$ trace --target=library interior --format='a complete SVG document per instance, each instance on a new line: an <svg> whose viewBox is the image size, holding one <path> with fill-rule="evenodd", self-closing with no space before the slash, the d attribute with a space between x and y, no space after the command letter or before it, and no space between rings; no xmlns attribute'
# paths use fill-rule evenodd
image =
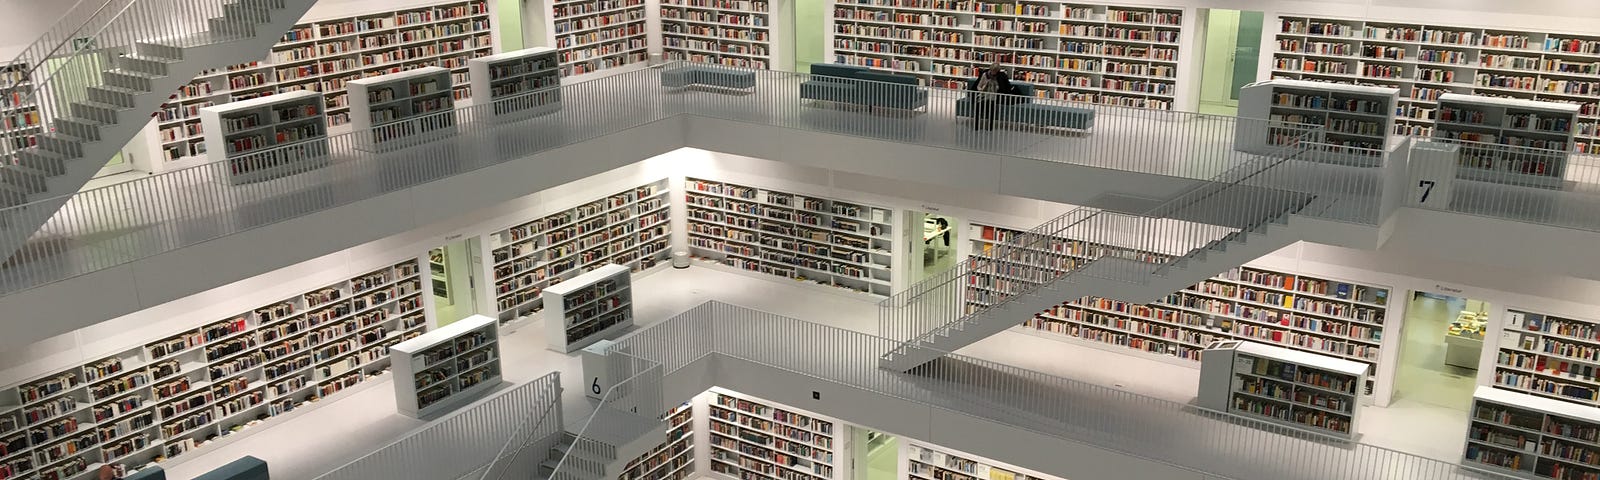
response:
<svg viewBox="0 0 1600 480"><path fill-rule="evenodd" d="M1590 248L1600 236L1600 9L1585 0L349 0L6 0L0 44L0 480L318 479L565 480L1356 480L1600 480L1600 261Z"/></svg>

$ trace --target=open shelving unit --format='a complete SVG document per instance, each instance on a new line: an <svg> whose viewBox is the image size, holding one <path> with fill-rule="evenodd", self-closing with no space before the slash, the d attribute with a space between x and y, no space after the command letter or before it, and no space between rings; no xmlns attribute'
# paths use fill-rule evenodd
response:
<svg viewBox="0 0 1600 480"><path fill-rule="evenodd" d="M391 346L395 376L394 384L398 411L416 418L428 418L463 405L484 396L503 382L498 325L495 319L481 315L474 315Z"/></svg>
<svg viewBox="0 0 1600 480"><path fill-rule="evenodd" d="M797 279L881 297L892 294L891 282L893 215L891 210L859 203L688 177L685 183L688 219L688 233L691 252L697 256L737 270Z"/></svg>
<svg viewBox="0 0 1600 480"><path fill-rule="evenodd" d="M1279 17L1272 78L1287 78L1399 88L1401 97L1393 134L1432 137L1438 123L1439 97L1450 93L1567 103L1579 106L1574 152L1600 154L1600 104L1600 89L1593 88L1600 79L1600 35L1365 20L1287 15Z"/></svg>
<svg viewBox="0 0 1600 480"><path fill-rule="evenodd" d="M786 17L779 15L776 6L786 0L662 0L660 4L661 38L665 60L682 60L756 69L781 69L789 64L788 44L774 42L773 38L783 38Z"/></svg>
<svg viewBox="0 0 1600 480"><path fill-rule="evenodd" d="M632 327L634 323L631 281L631 272L625 265L607 264L544 289L542 295L546 309L547 344L550 349L563 353L570 353Z"/></svg>
<svg viewBox="0 0 1600 480"><path fill-rule="evenodd" d="M302 172L327 165L329 152L323 97L315 92L296 91L200 109L200 115L209 152L224 152L224 159L229 162L229 182L235 185L270 179Z"/></svg>
<svg viewBox="0 0 1600 480"><path fill-rule="evenodd" d="M1564 183L1566 166L1573 142L1579 106L1573 104L1456 94L1442 94L1438 99L1439 106L1433 137L1491 144L1483 146L1462 146L1459 152L1457 176L1464 179L1559 189ZM1515 147L1525 147L1539 150L1526 150ZM1505 144L1508 148L1494 148Z"/></svg>
<svg viewBox="0 0 1600 480"><path fill-rule="evenodd" d="M737 480L836 480L846 474L835 461L836 453L844 451L844 442L835 442L835 422L817 418L809 414L792 411L713 390L713 398L708 408L708 442L709 468L714 477L730 477Z"/></svg>
<svg viewBox="0 0 1600 480"><path fill-rule="evenodd" d="M486 300L496 306L497 316L503 327L514 328L544 309L542 290L568 278L608 264L624 265L636 273L655 266L668 259L670 242L669 202L667 180L661 179L487 235L485 258L491 259L485 277L493 280L495 289L485 289Z"/></svg>
<svg viewBox="0 0 1600 480"><path fill-rule="evenodd" d="M389 144L409 145L453 134L456 127L450 70L438 67L423 67L417 69L365 78L348 82L353 128L357 132L371 130L371 137L362 139L363 143L370 142L369 147L377 149Z"/></svg>
<svg viewBox="0 0 1600 480"><path fill-rule="evenodd" d="M1600 477L1600 460L1595 459L1600 452L1600 410L1557 400L1479 386L1474 395L1461 465L1491 473L1536 479L1579 479Z"/></svg>
<svg viewBox="0 0 1600 480"><path fill-rule="evenodd" d="M493 102L493 114L498 117L529 116L553 111L559 108L560 90L559 56L556 50L548 47L536 47L473 59L468 64L473 91L480 92L478 102ZM543 93L531 94L540 90L547 90Z"/></svg>
<svg viewBox="0 0 1600 480"><path fill-rule="evenodd" d="M1355 439L1361 409L1360 390L1365 381L1366 365L1348 360L1247 341L1226 340L1216 342L1204 351L1199 392L1196 404L1214 410L1235 413L1245 417L1347 439Z"/></svg>
<svg viewBox="0 0 1600 480"><path fill-rule="evenodd" d="M1600 322L1542 314L1520 309L1508 309L1498 348L1492 387L1500 389L1594 407L1600 407L1600 362Z"/></svg>
<svg viewBox="0 0 1600 480"><path fill-rule="evenodd" d="M351 123L347 83L352 80L432 66L450 69L455 101L471 98L467 68L468 60L493 53L492 14L485 0L469 0L332 18L298 24L287 31L265 59L204 72L173 95L172 99L157 112L147 142L151 144L151 158L161 159L162 170L203 162L206 148L198 113L200 108L301 90L321 93L327 106L326 118L328 128Z"/></svg>
<svg viewBox="0 0 1600 480"><path fill-rule="evenodd" d="M617 476L617 480L687 480L695 473L695 439L693 409L691 404L686 403L675 408L666 414L667 430L666 440L647 453L627 463L622 473Z"/></svg>
<svg viewBox="0 0 1600 480"><path fill-rule="evenodd" d="M1020 331L1044 334L1052 338L1078 340L1093 346L1135 350L1184 365L1194 366L1203 350L1215 340L1248 340L1355 361L1368 366L1365 394L1374 395L1384 340L1390 290L1384 287L1247 266L1236 268L1144 306L1107 298L1087 297L1067 302L1040 313L1023 324ZM1149 255L1119 247L1065 238L1019 262L1072 269L1097 256L1108 254L1140 258ZM999 283L1010 281L999 262L991 271L975 273L969 279L969 311L986 306L981 299ZM990 251L1024 231L973 223L971 235L974 255Z"/></svg>
<svg viewBox="0 0 1600 480"><path fill-rule="evenodd" d="M1310 124L1324 127L1320 142L1329 145L1327 151L1307 157L1312 160L1368 167L1381 166L1390 134L1388 126L1393 124L1399 90L1394 88L1282 79L1276 79L1245 85L1239 93L1239 118L1266 119L1294 124ZM1264 129L1239 128L1235 132L1235 148L1250 152L1268 154L1300 140L1300 132L1279 131L1271 127Z"/></svg>
<svg viewBox="0 0 1600 480"><path fill-rule="evenodd" d="M908 480L1063 480L1058 478L1019 472L1014 469L993 465L989 461L949 452L941 449L907 441L904 447Z"/></svg>
<svg viewBox="0 0 1600 480"><path fill-rule="evenodd" d="M11 464L20 458L34 458L20 479L82 459L85 465L108 464L127 473L162 458L174 457L331 395L388 369L388 348L402 339L422 333L430 322L423 304L419 260L411 259L324 288L252 310L0 390L0 444L6 445L0 464ZM64 456L48 455L52 447L81 438L75 453Z"/></svg>
<svg viewBox="0 0 1600 480"><path fill-rule="evenodd" d="M11 97L0 96L0 132L4 132L4 138L13 149L22 149L36 144L35 135L42 132L42 120L34 98L27 98L33 87L32 80L29 76L29 64L22 62L13 62L0 66L0 87L15 87L20 90Z"/></svg>
<svg viewBox="0 0 1600 480"><path fill-rule="evenodd" d="M1185 9L1178 7L1123 6L1096 3L1066 2L973 3L938 0L834 0L830 53L835 62L916 75L928 85L962 90L978 69L996 60L1014 69L1013 79L1034 84L1039 97L1100 104L1170 110L1176 100L1179 67L1186 59L1181 57Z"/></svg>
<svg viewBox="0 0 1600 480"><path fill-rule="evenodd" d="M550 43L557 47L561 76L579 75L630 65L646 63L649 59L649 34L646 23L647 7L645 0L550 0L551 20L545 27L549 32Z"/></svg>

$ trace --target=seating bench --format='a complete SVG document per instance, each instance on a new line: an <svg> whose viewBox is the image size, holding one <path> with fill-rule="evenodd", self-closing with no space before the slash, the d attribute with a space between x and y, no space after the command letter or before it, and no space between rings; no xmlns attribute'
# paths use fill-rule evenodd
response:
<svg viewBox="0 0 1600 480"><path fill-rule="evenodd" d="M252 456L245 456L194 478L193 480L270 480L267 462Z"/></svg>
<svg viewBox="0 0 1600 480"><path fill-rule="evenodd" d="M756 84L756 75L754 71L745 71L701 65L691 65L674 68L661 73L661 81L663 86L671 88L684 88L696 85L708 86L736 90L749 90L754 88Z"/></svg>
<svg viewBox="0 0 1600 480"><path fill-rule="evenodd" d="M1017 89L1018 96L1004 96L995 109L994 116L995 121L1039 126L1081 130L1089 130L1093 126L1095 114L1094 110L1086 108L1033 102L1035 86L1022 82L1011 82ZM973 96L976 80L968 80L968 94L956 102L956 116L972 118L974 114L975 102Z"/></svg>
<svg viewBox="0 0 1600 480"><path fill-rule="evenodd" d="M821 63L810 65L811 79L800 84L800 97L804 99L880 108L914 111L925 108L928 103L928 91L922 87L917 77L878 71L859 66Z"/></svg>

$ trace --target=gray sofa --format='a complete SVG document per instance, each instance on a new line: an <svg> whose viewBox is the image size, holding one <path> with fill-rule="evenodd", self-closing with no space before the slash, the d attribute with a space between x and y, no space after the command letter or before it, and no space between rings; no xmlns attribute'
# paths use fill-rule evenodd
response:
<svg viewBox="0 0 1600 480"><path fill-rule="evenodd" d="M916 77L877 71L864 67L834 64L812 64L810 68L811 79L800 84L800 97L805 99L880 108L907 110L917 110L925 108L928 103L928 91L922 87Z"/></svg>
<svg viewBox="0 0 1600 480"><path fill-rule="evenodd" d="M753 89L756 84L756 73L752 71L738 70L705 65L686 65L664 71L661 75L662 86L673 88L683 88L696 85L700 85L739 90L746 90Z"/></svg>
<svg viewBox="0 0 1600 480"><path fill-rule="evenodd" d="M999 122L1003 122L1081 130L1089 130L1093 126L1095 114L1094 110L1074 106L1043 104L1033 102L1035 86L1022 82L1010 82L1016 89L1017 96L1003 96L997 103L994 119ZM968 94L956 101L956 116L970 118L974 116L975 101L972 96L976 87L976 79L968 81Z"/></svg>
<svg viewBox="0 0 1600 480"><path fill-rule="evenodd" d="M149 466L138 471L123 478L123 480L166 480L167 478L162 468L158 466Z"/></svg>
<svg viewBox="0 0 1600 480"><path fill-rule="evenodd" d="M270 480L267 463L253 456L246 456L196 477L192 480Z"/></svg>

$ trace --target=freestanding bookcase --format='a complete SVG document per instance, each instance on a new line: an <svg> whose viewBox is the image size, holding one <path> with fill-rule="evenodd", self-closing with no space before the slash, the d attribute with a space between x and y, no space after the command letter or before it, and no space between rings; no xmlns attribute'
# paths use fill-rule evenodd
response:
<svg viewBox="0 0 1600 480"><path fill-rule="evenodd" d="M718 479L843 480L850 470L836 468L847 464L850 444L847 436L841 436L835 420L760 400L752 399L714 387L708 393L707 409L709 477ZM744 452L784 452L773 456L753 456Z"/></svg>
<svg viewBox="0 0 1600 480"><path fill-rule="evenodd" d="M1330 146L1326 151L1315 153L1309 160L1369 167L1381 166L1394 115L1399 90L1395 88L1281 79L1248 84L1240 90L1239 117L1247 119L1269 119L1275 122L1310 124L1325 127L1324 138L1317 140ZM1283 147L1295 133L1267 126L1243 123L1235 131L1235 144L1239 150L1264 154Z"/></svg>
<svg viewBox="0 0 1600 480"><path fill-rule="evenodd" d="M550 349L564 353L569 353L631 327L634 321L631 298L631 271L627 266L608 264L544 289L542 295L546 309L547 341Z"/></svg>
<svg viewBox="0 0 1600 480"><path fill-rule="evenodd" d="M1565 169L1574 139L1574 131L1580 106L1575 104L1456 94L1444 94L1438 98L1439 106L1433 137L1483 143L1485 145L1463 145L1459 153L1458 178L1481 181L1557 189L1563 184Z"/></svg>
<svg viewBox="0 0 1600 480"><path fill-rule="evenodd" d="M501 357L497 322L491 316L475 315L390 347L395 374L394 381L398 411L409 416L423 418L461 406L484 395L502 383Z"/></svg>
<svg viewBox="0 0 1600 480"><path fill-rule="evenodd" d="M438 114L454 110L450 70L438 67L425 67L413 70L348 81L353 128L362 138L364 146L372 150L409 146L439 138L454 133L456 120L453 114Z"/></svg>
<svg viewBox="0 0 1600 480"><path fill-rule="evenodd" d="M1600 431L1600 409L1541 397L1480 386L1475 391L1462 461L1463 466L1493 473L1540 479L1593 478L1600 473L1592 458L1600 448L1596 433Z"/></svg>
<svg viewBox="0 0 1600 480"><path fill-rule="evenodd" d="M280 177L325 166L328 162L328 144L323 96L316 92L303 90L204 108L200 110L201 123L209 152L221 152L227 162L229 183L240 184Z"/></svg>
<svg viewBox="0 0 1600 480"><path fill-rule="evenodd" d="M1217 341L1202 354L1202 369L1197 404L1203 407L1337 437L1355 439L1359 409L1360 386L1365 383L1366 366L1360 363L1284 348L1244 341Z"/></svg>
<svg viewBox="0 0 1600 480"><path fill-rule="evenodd" d="M493 112L496 117L531 116L559 109L560 95L559 85L560 81L559 58L557 50L549 47L536 47L469 60L469 73L473 91L479 92L475 102L493 102ZM536 94L531 92L545 90Z"/></svg>

